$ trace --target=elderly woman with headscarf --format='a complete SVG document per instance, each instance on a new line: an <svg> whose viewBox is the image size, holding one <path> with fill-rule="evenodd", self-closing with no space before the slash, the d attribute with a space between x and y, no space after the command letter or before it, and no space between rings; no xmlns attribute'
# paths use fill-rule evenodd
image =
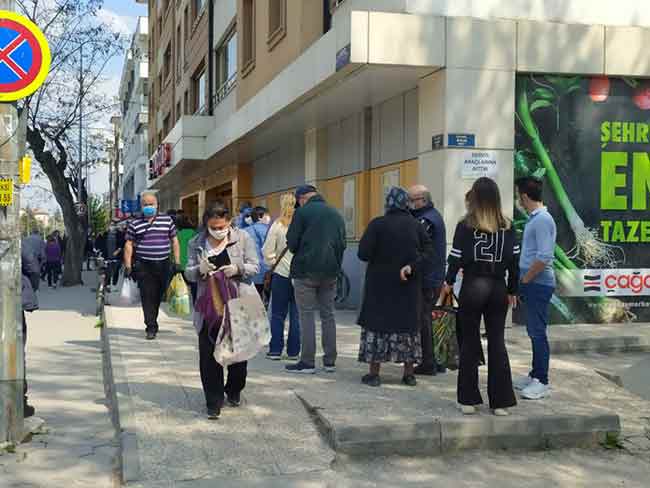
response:
<svg viewBox="0 0 650 488"><path fill-rule="evenodd" d="M421 292L423 275L422 268L427 259L433 255L433 245L422 225L410 215L408 194L404 189L393 187L386 197L385 215L371 221L360 242L358 255L361 260L368 263L365 281L365 294L358 323L362 328L359 355L359 362L369 363L369 373L362 378L362 383L371 386L378 386L382 383L379 376L381 362L403 363L404 367L402 383L409 386L416 386L413 364L422 361L422 347L419 328L421 323Z"/></svg>

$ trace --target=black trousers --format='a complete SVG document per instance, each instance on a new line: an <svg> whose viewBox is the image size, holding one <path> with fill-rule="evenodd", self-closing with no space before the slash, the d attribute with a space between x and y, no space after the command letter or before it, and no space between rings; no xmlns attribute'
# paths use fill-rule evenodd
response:
<svg viewBox="0 0 650 488"><path fill-rule="evenodd" d="M425 368L437 369L437 363L433 346L432 317L433 307L438 298L440 291L439 287L436 289L424 289L422 292L422 304L421 319L422 321L420 329L423 357L421 365Z"/></svg>
<svg viewBox="0 0 650 488"><path fill-rule="evenodd" d="M205 324L199 335L200 372L207 408L221 407L224 402L224 393L229 396L240 393L245 387L247 375L247 362L236 363L228 366L228 376L227 381L224 385L224 369L214 358L214 352L215 346L208 337L208 328Z"/></svg>
<svg viewBox="0 0 650 488"><path fill-rule="evenodd" d="M57 284L60 276L61 270L60 263L50 262L46 263L47 272L47 276L48 286L52 287L53 283Z"/></svg>
<svg viewBox="0 0 650 488"><path fill-rule="evenodd" d="M22 312L22 320L23 342L23 353L24 375L24 399L25 405L27 402L27 396L28 388L26 366L26 353L27 331L27 327L25 314L26 313Z"/></svg>
<svg viewBox="0 0 650 488"><path fill-rule="evenodd" d="M159 329L157 320L162 296L168 283L169 265L169 260L158 261L142 260L136 261L136 272L140 293L146 328L146 331L157 333Z"/></svg>
<svg viewBox="0 0 650 488"><path fill-rule="evenodd" d="M513 390L510 364L505 342L505 323L508 307L506 286L504 280L485 277L473 277L465 276L459 300L459 324L461 328L462 342L460 346L460 359L457 395L459 403L463 405L477 405L483 403L479 387L479 377L478 368L480 363L482 350L480 332L481 317L484 317L488 341L488 393L490 408L507 408L516 405L516 398Z"/></svg>
<svg viewBox="0 0 650 488"><path fill-rule="evenodd" d="M111 261L108 265L106 281L107 285L117 286L119 279L120 272L121 268L121 262L117 261Z"/></svg>

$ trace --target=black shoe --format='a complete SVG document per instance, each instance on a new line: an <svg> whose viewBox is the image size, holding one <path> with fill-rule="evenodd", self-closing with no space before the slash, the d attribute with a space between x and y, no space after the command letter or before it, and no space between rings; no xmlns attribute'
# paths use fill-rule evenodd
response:
<svg viewBox="0 0 650 488"><path fill-rule="evenodd" d="M156 337L156 333L151 331L147 331L146 334L146 340L154 340Z"/></svg>
<svg viewBox="0 0 650 488"><path fill-rule="evenodd" d="M299 374L315 374L316 372L314 365L307 365L301 361L292 365L288 365L284 368L287 372Z"/></svg>
<svg viewBox="0 0 650 488"><path fill-rule="evenodd" d="M228 404L232 407L237 407L241 406L241 398L240 393L236 393L238 394L230 394L227 396Z"/></svg>
<svg viewBox="0 0 650 488"><path fill-rule="evenodd" d="M208 420L215 420L219 419L221 411L221 407L208 407L207 410L207 414Z"/></svg>
<svg viewBox="0 0 650 488"><path fill-rule="evenodd" d="M422 365L418 365L418 366L414 368L414 373L415 375L424 376L436 376L437 372L437 368L432 367L434 366Z"/></svg>
<svg viewBox="0 0 650 488"><path fill-rule="evenodd" d="M407 375L402 378L402 383L408 386L412 387L417 385L417 381L415 376L413 375Z"/></svg>
<svg viewBox="0 0 650 488"><path fill-rule="evenodd" d="M367 374L362 377L361 382L366 385L373 387L379 387L381 384L380 375Z"/></svg>
<svg viewBox="0 0 650 488"><path fill-rule="evenodd" d="M438 364L436 367L437 371L437 374L444 374L447 372L447 368L443 365Z"/></svg>
<svg viewBox="0 0 650 488"><path fill-rule="evenodd" d="M28 418L34 416L35 414L35 408L32 406L26 403L24 405L24 418Z"/></svg>

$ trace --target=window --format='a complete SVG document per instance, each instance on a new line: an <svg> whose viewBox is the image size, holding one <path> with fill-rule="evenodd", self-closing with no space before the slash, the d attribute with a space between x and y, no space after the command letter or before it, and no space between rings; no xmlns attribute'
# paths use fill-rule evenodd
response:
<svg viewBox="0 0 650 488"><path fill-rule="evenodd" d="M216 54L217 58L216 67L217 93L216 95L217 103L227 96L236 83L237 75L237 37L236 30L233 28L224 41L218 49Z"/></svg>
<svg viewBox="0 0 650 488"><path fill-rule="evenodd" d="M255 5L254 0L243 0L242 23L242 62L241 64L242 76L245 76L253 69L255 60L255 38L254 34L255 16Z"/></svg>
<svg viewBox="0 0 650 488"><path fill-rule="evenodd" d="M205 0L194 0L193 4L194 6L194 17L197 18L200 16L205 5Z"/></svg>
<svg viewBox="0 0 650 488"><path fill-rule="evenodd" d="M170 41L165 50L163 64L163 75L166 83L171 74L172 56L172 51L171 53L172 46Z"/></svg>
<svg viewBox="0 0 650 488"><path fill-rule="evenodd" d="M189 92L186 90L184 94L184 113L185 115L189 115L191 112L190 113L189 100Z"/></svg>
<svg viewBox="0 0 650 488"><path fill-rule="evenodd" d="M184 12L184 34L185 34L184 39L186 42L189 38L190 27L189 22L189 8L190 7L186 6Z"/></svg>
<svg viewBox="0 0 650 488"><path fill-rule="evenodd" d="M267 42L269 50L273 49L286 35L286 0L269 0L269 26Z"/></svg>
<svg viewBox="0 0 650 488"><path fill-rule="evenodd" d="M196 115L203 115L205 111L206 105L206 75L204 66L201 66L197 71L197 72L192 78L192 88L194 101L193 112Z"/></svg>
<svg viewBox="0 0 650 488"><path fill-rule="evenodd" d="M171 129L170 124L171 126L171 114L168 114L165 118L163 124L163 132L165 136L166 137L169 133Z"/></svg>
<svg viewBox="0 0 650 488"><path fill-rule="evenodd" d="M177 123L181 116L181 101L178 101L176 107L176 122L177 120Z"/></svg>
<svg viewBox="0 0 650 488"><path fill-rule="evenodd" d="M180 81L181 75L181 60L182 52L181 47L182 43L181 36L181 28L180 23L177 27L176 38L176 70L177 82Z"/></svg>

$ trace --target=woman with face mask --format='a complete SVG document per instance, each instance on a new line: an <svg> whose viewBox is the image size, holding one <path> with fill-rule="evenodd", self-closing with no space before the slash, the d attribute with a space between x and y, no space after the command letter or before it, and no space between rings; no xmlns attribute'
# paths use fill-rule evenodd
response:
<svg viewBox="0 0 650 488"><path fill-rule="evenodd" d="M259 262L255 244L247 232L232 227L230 212L222 203L217 202L207 207L203 217L203 231L190 241L188 248L188 259L184 274L189 281L197 283L197 297L201 297L206 293L210 293L208 278L217 271L221 271L227 280L229 285L252 284L252 278L259 272ZM200 372L206 403L208 419L218 419L226 397L230 406L237 407L241 404L241 392L245 386L247 374L247 361L228 366L228 380L224 383L224 369L214 358L215 345L214 341L215 335L206 322L206 318L199 308L198 303L194 311L193 322L199 337Z"/></svg>

